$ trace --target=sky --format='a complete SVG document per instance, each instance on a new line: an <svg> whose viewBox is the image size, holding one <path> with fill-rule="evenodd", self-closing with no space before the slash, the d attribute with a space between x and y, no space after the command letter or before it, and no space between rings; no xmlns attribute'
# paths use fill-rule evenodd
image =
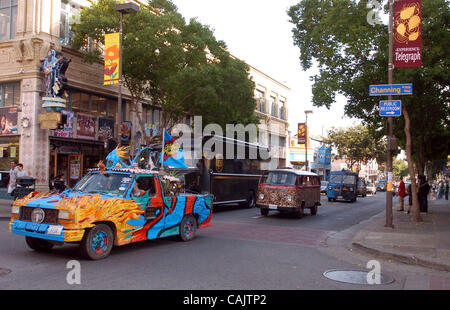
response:
<svg viewBox="0 0 450 310"><path fill-rule="evenodd" d="M345 98L339 96L330 109L313 107L310 76L315 75L315 69L304 72L300 65L300 52L298 47L294 46L292 36L293 25L289 21L287 11L290 6L297 4L299 0L171 0L177 6L179 12L188 20L195 17L203 24L209 26L214 32L216 39L224 41L230 53L254 67L291 88L288 105L290 130L294 135L297 130L297 123L305 121L305 110L313 110L313 113L308 115L308 126L312 135L325 135L330 127L348 127L360 122L356 119L345 118L344 112Z"/></svg>

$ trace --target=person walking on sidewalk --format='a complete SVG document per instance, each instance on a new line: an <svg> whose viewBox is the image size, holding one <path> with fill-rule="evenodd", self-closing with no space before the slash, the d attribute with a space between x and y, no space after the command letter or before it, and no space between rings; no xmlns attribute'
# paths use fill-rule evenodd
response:
<svg viewBox="0 0 450 310"><path fill-rule="evenodd" d="M425 176L421 175L419 177L419 188L418 195L420 208L420 212L425 212L425 214L428 210L428 206L427 195L429 194L430 188Z"/></svg>
<svg viewBox="0 0 450 310"><path fill-rule="evenodd" d="M449 182L450 181L446 180L445 191L445 199L448 200L449 190Z"/></svg>
<svg viewBox="0 0 450 310"><path fill-rule="evenodd" d="M398 188L398 197L399 195L398 203L399 201L398 207L398 211L404 211L404 197L406 196L405 185L403 181L403 177L400 177L400 182Z"/></svg>
<svg viewBox="0 0 450 310"><path fill-rule="evenodd" d="M17 172L18 174L17 164L18 164L17 160L13 160L15 161L11 161L11 168L9 173L10 175L9 182L7 187L8 191L8 194L11 194L15 188L16 186Z"/></svg>

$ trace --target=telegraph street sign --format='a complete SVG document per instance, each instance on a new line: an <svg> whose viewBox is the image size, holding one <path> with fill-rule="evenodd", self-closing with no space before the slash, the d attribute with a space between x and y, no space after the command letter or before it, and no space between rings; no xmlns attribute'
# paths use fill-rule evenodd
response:
<svg viewBox="0 0 450 310"><path fill-rule="evenodd" d="M412 95L412 92L413 88L411 83L407 84L392 84L374 85L370 85L369 90L369 95L372 96L394 95Z"/></svg>
<svg viewBox="0 0 450 310"><path fill-rule="evenodd" d="M399 100L386 100L384 101L380 101L379 106L380 116L401 116L401 101Z"/></svg>

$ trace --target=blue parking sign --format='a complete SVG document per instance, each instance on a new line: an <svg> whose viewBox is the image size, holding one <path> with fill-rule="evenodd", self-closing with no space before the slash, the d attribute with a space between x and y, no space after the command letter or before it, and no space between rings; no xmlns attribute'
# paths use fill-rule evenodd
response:
<svg viewBox="0 0 450 310"><path fill-rule="evenodd" d="M401 116L401 101L399 100L387 100L383 101L380 101L379 105L380 115L381 116Z"/></svg>

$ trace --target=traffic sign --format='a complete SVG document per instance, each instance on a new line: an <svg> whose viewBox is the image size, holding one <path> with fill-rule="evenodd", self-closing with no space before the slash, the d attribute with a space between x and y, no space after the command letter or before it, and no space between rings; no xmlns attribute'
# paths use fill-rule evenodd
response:
<svg viewBox="0 0 450 310"><path fill-rule="evenodd" d="M412 95L412 92L413 88L411 83L407 84L392 84L374 85L370 85L369 90L370 97L371 96L395 95Z"/></svg>
<svg viewBox="0 0 450 310"><path fill-rule="evenodd" d="M399 100L387 100L383 101L380 101L379 105L380 115L381 116L401 116L401 101Z"/></svg>

